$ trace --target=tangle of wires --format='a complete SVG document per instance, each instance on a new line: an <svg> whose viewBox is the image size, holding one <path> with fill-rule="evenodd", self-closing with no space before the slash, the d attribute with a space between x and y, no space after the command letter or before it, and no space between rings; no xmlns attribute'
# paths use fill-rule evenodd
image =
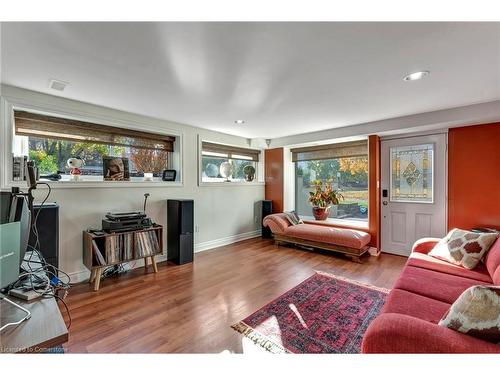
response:
<svg viewBox="0 0 500 375"><path fill-rule="evenodd" d="M21 265L21 272L17 281L10 285L9 289L19 288L28 291L32 291L38 294L43 298L53 297L60 301L65 307L69 321L67 328L70 328L72 321L69 309L65 301L71 285L71 278L67 273L46 262L40 251L40 243L37 222L41 209L39 209L31 223L30 231L33 233L35 241L34 246L29 245L23 261ZM39 182L38 185L44 185L48 187L48 191L41 204L42 207L49 197L51 192L51 187L48 183ZM59 277L64 275L64 281Z"/></svg>

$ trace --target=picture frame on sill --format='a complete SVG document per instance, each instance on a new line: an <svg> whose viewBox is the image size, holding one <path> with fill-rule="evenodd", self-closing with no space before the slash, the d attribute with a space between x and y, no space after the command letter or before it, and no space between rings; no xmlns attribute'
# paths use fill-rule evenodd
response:
<svg viewBox="0 0 500 375"><path fill-rule="evenodd" d="M129 162L128 158L107 156L103 156L103 175L105 181L130 181Z"/></svg>

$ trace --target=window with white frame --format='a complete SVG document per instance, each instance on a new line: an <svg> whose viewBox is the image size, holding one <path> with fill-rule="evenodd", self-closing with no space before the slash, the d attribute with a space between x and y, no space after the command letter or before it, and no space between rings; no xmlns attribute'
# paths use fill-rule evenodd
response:
<svg viewBox="0 0 500 375"><path fill-rule="evenodd" d="M77 158L83 160L83 166L79 168L81 179L95 181L112 180L106 172L106 167L119 162L119 168L126 169L127 173L123 173L123 178L117 179L125 181L143 180L145 174L152 174L152 178L159 180L164 170L169 168L175 140L174 136L158 134L98 124L19 110L14 110L13 160L14 159L13 180L20 179L16 174L15 160L23 159L32 160L37 168L41 177L54 174L59 174L62 181L72 179L71 171L67 164L68 159Z"/></svg>
<svg viewBox="0 0 500 375"><path fill-rule="evenodd" d="M223 145L202 141L201 164L201 178L202 182L251 182L257 180L257 167L259 159L260 151L258 150Z"/></svg>
<svg viewBox="0 0 500 375"><path fill-rule="evenodd" d="M330 208L328 217L332 219L343 219L368 222L368 149L367 140L292 149L292 160L295 165L295 209L299 215L311 216L311 205L309 201L310 194L315 191L315 183L319 182L324 186L328 184L342 195L339 204Z"/></svg>

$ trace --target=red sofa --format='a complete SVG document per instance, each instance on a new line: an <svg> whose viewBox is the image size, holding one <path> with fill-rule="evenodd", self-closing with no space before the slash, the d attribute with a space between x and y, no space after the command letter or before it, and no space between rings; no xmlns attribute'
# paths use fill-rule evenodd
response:
<svg viewBox="0 0 500 375"><path fill-rule="evenodd" d="M362 353L500 353L500 346L438 325L439 321L462 292L473 285L488 284L500 285L500 238L496 241L482 262L472 271L431 257L427 254L440 239L425 238L416 242L403 271L389 295L381 314L370 324L363 338L362 345Z"/></svg>

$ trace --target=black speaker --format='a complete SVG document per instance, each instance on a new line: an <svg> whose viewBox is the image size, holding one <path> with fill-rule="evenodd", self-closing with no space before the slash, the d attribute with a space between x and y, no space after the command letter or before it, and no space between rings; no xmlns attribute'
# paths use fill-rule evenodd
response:
<svg viewBox="0 0 500 375"><path fill-rule="evenodd" d="M272 214L272 200L262 200L262 205L261 210L262 216L262 220L267 216L271 214ZM272 233L270 228L268 227L264 227L262 224L262 238L272 238Z"/></svg>
<svg viewBox="0 0 500 375"><path fill-rule="evenodd" d="M46 262L58 268L59 266L59 206L55 203L46 203L43 205L34 205L34 221L36 218L36 227L38 234L38 238L39 246L37 248L45 258ZM36 241L36 236L33 230L31 230L28 244L35 247Z"/></svg>
<svg viewBox="0 0 500 375"><path fill-rule="evenodd" d="M178 264L183 264L193 262L194 244L194 200L182 200L167 200L167 249L168 259Z"/></svg>

